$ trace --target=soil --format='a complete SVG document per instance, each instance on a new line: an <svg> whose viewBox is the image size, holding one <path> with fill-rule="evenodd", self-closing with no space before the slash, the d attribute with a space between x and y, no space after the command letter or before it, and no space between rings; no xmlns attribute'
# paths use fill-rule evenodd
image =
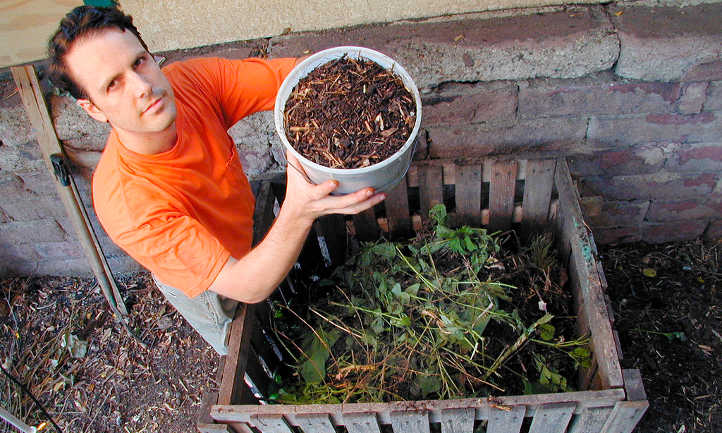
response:
<svg viewBox="0 0 722 433"><path fill-rule="evenodd" d="M651 405L636 431L646 433L722 432L722 304L720 259L722 259L722 244L710 246L697 241L653 246L642 244L600 249L616 319L615 326L618 332L623 353L622 368L639 368Z"/></svg>
<svg viewBox="0 0 722 433"><path fill-rule="evenodd" d="M130 327L147 348L113 318L93 279L35 277L0 280L0 361L35 394L64 432L194 432L201 398L206 391L217 389L215 378L219 357L166 303L145 273L119 281L132 317ZM716 433L722 431L722 374L719 355L722 351L722 306L720 291L722 244L706 245L700 242L653 245L637 244L600 248L624 356L623 368L640 368L650 405L636 433ZM32 425L37 425L46 418L21 390L0 373L0 400L2 406ZM87 355L73 360L60 345L60 336L65 330L88 342ZM15 431L0 421L0 432ZM656 271L654 276L645 276L646 268ZM44 431L55 432L49 425ZM59 360L54 368L52 359Z"/></svg>
<svg viewBox="0 0 722 433"><path fill-rule="evenodd" d="M289 97L285 107L284 120L288 140L295 149L308 159L326 167L348 169L365 167L383 161L398 151L408 139L415 122L415 109L414 98L404 86L400 78L372 61L341 58L320 66L300 80Z"/></svg>

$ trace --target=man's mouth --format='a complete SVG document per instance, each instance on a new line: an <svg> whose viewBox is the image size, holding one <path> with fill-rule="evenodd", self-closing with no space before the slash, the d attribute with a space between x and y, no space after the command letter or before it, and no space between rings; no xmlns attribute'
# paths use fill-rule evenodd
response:
<svg viewBox="0 0 722 433"><path fill-rule="evenodd" d="M147 113L151 111L157 107L163 99L163 97L161 96L150 104L142 113L142 115Z"/></svg>

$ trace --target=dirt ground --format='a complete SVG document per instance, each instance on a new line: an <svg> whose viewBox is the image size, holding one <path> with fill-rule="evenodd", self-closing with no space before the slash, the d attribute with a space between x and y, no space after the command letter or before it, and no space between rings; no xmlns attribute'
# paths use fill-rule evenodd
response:
<svg viewBox="0 0 722 433"><path fill-rule="evenodd" d="M69 278L14 278L0 281L0 358L3 368L28 387L64 432L192 432L203 393L218 387L215 380L219 357L183 320L164 300L145 273L119 281L131 313L128 327L114 319L93 279ZM722 432L722 369L719 355L722 351L722 298L720 291L722 246L688 242L652 246L639 244L600 248L616 316L616 324L624 354L623 368L640 368L651 407L636 431L642 433ZM46 420L42 413L22 389L0 373L0 399L3 407L34 426ZM11 432L9 426L0 423L0 432ZM54 432L49 424L44 431Z"/></svg>

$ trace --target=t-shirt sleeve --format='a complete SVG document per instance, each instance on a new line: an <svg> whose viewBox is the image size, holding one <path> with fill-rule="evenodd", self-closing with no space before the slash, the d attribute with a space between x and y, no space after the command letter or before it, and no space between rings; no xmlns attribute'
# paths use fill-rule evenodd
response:
<svg viewBox="0 0 722 433"><path fill-rule="evenodd" d="M221 104L228 128L242 118L255 112L269 110L273 108L278 90L285 78L295 66L296 58L284 58L268 60L257 58L251 58L242 60L219 59L221 94Z"/></svg>
<svg viewBox="0 0 722 433"><path fill-rule="evenodd" d="M230 252L204 227L192 217L169 210L164 212L154 210L154 215L135 227L114 235L109 233L115 242L132 257L152 272L161 281L183 291L188 297L193 297L208 289L218 275L230 256Z"/></svg>

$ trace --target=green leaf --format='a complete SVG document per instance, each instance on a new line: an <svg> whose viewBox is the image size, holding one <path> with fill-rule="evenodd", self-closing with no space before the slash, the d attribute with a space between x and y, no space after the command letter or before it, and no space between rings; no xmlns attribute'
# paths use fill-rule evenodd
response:
<svg viewBox="0 0 722 433"><path fill-rule="evenodd" d="M416 296L418 295L418 291L421 286L420 283L414 283L406 288L405 292L412 296Z"/></svg>
<svg viewBox="0 0 722 433"><path fill-rule="evenodd" d="M657 273L655 269L651 268L644 268L642 271L643 275L647 277L652 278L656 277Z"/></svg>
<svg viewBox="0 0 722 433"><path fill-rule="evenodd" d="M382 317L381 316L377 316L373 321L371 325L372 330L378 335L382 333L385 329L385 324Z"/></svg>
<svg viewBox="0 0 722 433"><path fill-rule="evenodd" d="M431 394L438 393L441 389L441 381L439 377L433 376L416 376L416 382L420 389L421 389L422 397L423 399Z"/></svg>
<svg viewBox="0 0 722 433"><path fill-rule="evenodd" d="M442 204L438 204L434 206L429 210L429 217L436 222L437 225L444 225L446 221L447 217L447 212L445 206Z"/></svg>
<svg viewBox="0 0 722 433"><path fill-rule="evenodd" d="M399 283L395 283L391 290L391 293L395 295L396 297L400 297L402 293L401 286Z"/></svg>
<svg viewBox="0 0 722 433"><path fill-rule="evenodd" d="M540 333L540 337L545 341L549 341L553 339L555 334L555 327L548 323L546 323L539 326Z"/></svg>
<svg viewBox="0 0 722 433"><path fill-rule="evenodd" d="M473 251L477 249L477 247L472 241L468 235L464 237L465 245L468 251Z"/></svg>
<svg viewBox="0 0 722 433"><path fill-rule="evenodd" d="M340 331L334 330L327 333L320 329L318 331L319 336L324 339L323 343L315 334L310 346L306 352L309 358L300 366L300 374L307 383L320 383L326 375L326 370L325 363L330 355L329 348L333 347L340 335Z"/></svg>
<svg viewBox="0 0 722 433"><path fill-rule="evenodd" d="M396 255L396 246L392 243L387 242L375 245L371 250L374 254L389 259L393 259Z"/></svg>

